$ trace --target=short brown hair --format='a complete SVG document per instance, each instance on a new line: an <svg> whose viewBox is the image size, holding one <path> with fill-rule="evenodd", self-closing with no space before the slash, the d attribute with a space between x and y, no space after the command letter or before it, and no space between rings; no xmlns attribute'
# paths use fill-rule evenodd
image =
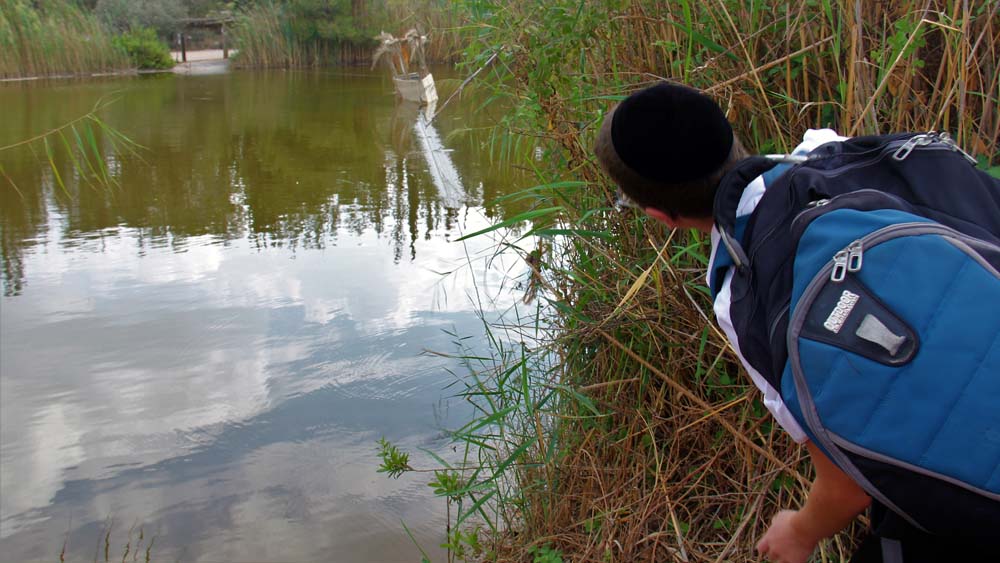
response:
<svg viewBox="0 0 1000 563"><path fill-rule="evenodd" d="M724 175L749 154L735 135L729 155L717 170L703 177L683 183L667 183L645 178L623 162L615 149L612 139L612 123L617 105L607 113L598 134L594 151L602 168L621 189L627 195L643 207L653 207L673 217L682 216L694 218L712 217L714 198L719 183Z"/></svg>

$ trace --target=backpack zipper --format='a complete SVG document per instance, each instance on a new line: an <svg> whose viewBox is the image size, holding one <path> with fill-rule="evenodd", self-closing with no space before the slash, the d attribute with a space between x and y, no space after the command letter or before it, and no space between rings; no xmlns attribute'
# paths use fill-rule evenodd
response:
<svg viewBox="0 0 1000 563"><path fill-rule="evenodd" d="M863 241L860 239L854 241L847 247L837 252L833 258L833 266L830 276L830 280L835 283L839 283L845 280L847 273L855 273L860 271L863 261Z"/></svg>
<svg viewBox="0 0 1000 563"><path fill-rule="evenodd" d="M795 216L790 224L790 232L793 237L798 238L811 222L823 214L843 208L853 204L855 209L861 211L870 211L878 209L896 209L902 211L913 212L911 205L897 196L881 191L869 188L863 188L855 191L843 193L828 199L822 199L811 202Z"/></svg>
<svg viewBox="0 0 1000 563"><path fill-rule="evenodd" d="M936 143L940 143L954 152L958 152L968 161L975 166L979 162L971 155L960 148L947 132L939 132L931 131L925 134L921 134L911 137L902 144L893 154L893 158L898 161L902 161L906 159L915 148L927 146Z"/></svg>
<svg viewBox="0 0 1000 563"><path fill-rule="evenodd" d="M873 196L880 199L886 199L890 201L882 201L870 209L865 208L860 210L883 209L887 208L896 209L896 204L905 203L890 194L869 188L865 188L836 196L832 198L826 198L810 202L791 222L790 231L794 237L798 238L795 233L801 233L809 223L821 215L842 208L837 205L841 202ZM781 320L786 317L790 308L790 296L775 316L770 318L768 326L768 342L773 343L776 332ZM860 269L863 251L858 249L854 265L855 271ZM832 204L835 206L829 209L822 209ZM845 261L846 268L849 261Z"/></svg>
<svg viewBox="0 0 1000 563"><path fill-rule="evenodd" d="M862 197L874 195L880 198L889 198L888 202L880 202L888 205L878 205L868 209L867 207L859 210L868 211L879 209L897 209L889 204L896 203L906 203L898 201L896 197L873 189L862 189L836 196L830 199L822 199L812 202L792 220L790 229L793 235L798 232L804 231L805 227L815 219L829 211L835 211L844 207L834 207L830 209L819 209L829 205ZM843 281L848 273L859 272L863 264L864 243L860 240L856 240L834 255L833 262L834 266L831 272L831 280L836 282ZM770 321L768 335L768 342L773 342L774 336L781 319L785 316L790 308L790 298Z"/></svg>
<svg viewBox="0 0 1000 563"><path fill-rule="evenodd" d="M938 235L957 248L971 257L985 269L1000 280L1000 271L986 260L974 248L978 247L993 250L1000 250L1000 246L966 235L946 226L920 222L908 222L885 227L854 241L836 253L826 268L830 268L829 280L834 283L839 283L845 280L847 273L857 273L862 269L864 246L874 246L895 238L928 234ZM900 231L911 231L916 231L911 234L900 234Z"/></svg>
<svg viewBox="0 0 1000 563"><path fill-rule="evenodd" d="M932 150L946 150L959 153L972 164L977 164L975 158L959 148L955 142L947 132L930 131L904 138L899 138L888 141L880 147L872 149L853 155L859 157L871 153L875 154L860 161L856 160L835 168L829 169L809 168L814 171L825 176L836 175L848 169L866 167L877 163L890 155L897 161L904 161L915 149ZM759 243L748 251L748 262L753 263L759 250L769 238L775 235L778 225L776 224L759 239ZM814 156L810 155L805 164L844 155L842 153L832 155L822 156ZM806 211L830 202L828 200L818 200L809 204L815 207L807 207ZM785 174L795 172L794 167Z"/></svg>
<svg viewBox="0 0 1000 563"><path fill-rule="evenodd" d="M959 147L947 132L930 132L914 135L910 137L890 140L882 146L859 154L864 154L877 151L881 154L860 164L864 166L880 161L891 152L894 159L902 162L917 148L945 149L960 153L972 164L978 164L975 159ZM854 195L877 194L881 197L886 197L894 203L907 203L895 196L867 187L830 198L826 198L810 202L792 221L790 230L794 233L800 221L805 220L807 224L828 210L818 210L836 200ZM837 277L842 280L846 273L859 271L863 262L863 244L859 241L854 241L860 244L853 255L845 248L844 263L837 269ZM787 315L791 305L789 300L770 322L768 334L769 342L773 342L773 336L782 317ZM748 261L752 264L763 245L776 233L778 225L774 225L751 250ZM859 163L853 162L830 170L813 169L823 173L842 171ZM837 155L818 157L808 157L808 161L831 158Z"/></svg>
<svg viewBox="0 0 1000 563"><path fill-rule="evenodd" d="M944 150L958 153L972 165L976 165L979 161L960 148L947 132L930 131L926 133L918 134L905 139L897 139L887 142L881 149L881 154L860 162L856 161L850 162L832 169L813 169L818 173L828 176L835 175L852 168L861 168L873 165L890 155L895 160L901 162L907 159L914 150ZM823 158L830 158L840 155L831 155Z"/></svg>

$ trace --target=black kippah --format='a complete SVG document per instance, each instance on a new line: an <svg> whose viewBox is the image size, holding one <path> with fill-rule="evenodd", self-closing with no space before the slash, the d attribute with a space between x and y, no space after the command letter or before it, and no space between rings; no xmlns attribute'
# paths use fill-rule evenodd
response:
<svg viewBox="0 0 1000 563"><path fill-rule="evenodd" d="M718 169L729 155L733 142L732 127L720 108L714 101L692 88L668 83L661 83L633 94L620 103L613 115L611 134L614 149L624 163L645 178L667 183L681 183L701 178Z"/></svg>

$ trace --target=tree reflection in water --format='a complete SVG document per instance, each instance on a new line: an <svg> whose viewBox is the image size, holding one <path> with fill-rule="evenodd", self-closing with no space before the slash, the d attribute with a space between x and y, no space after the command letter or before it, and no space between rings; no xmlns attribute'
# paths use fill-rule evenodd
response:
<svg viewBox="0 0 1000 563"><path fill-rule="evenodd" d="M313 73L279 72L197 77L166 76L92 83L7 85L0 89L0 107L15 118L0 122L0 144L31 136L86 111L100 95L121 90L121 100L106 110L105 119L147 149L139 157L103 155L121 182L120 189L95 188L80 178L68 156L56 153L56 163L68 191L57 188L43 156L25 149L2 155L6 178L0 179L0 247L5 295L18 295L25 283L23 252L58 235L62 245L92 244L123 229L133 229L140 247L170 245L182 247L186 237L212 235L221 243L246 238L257 248L322 248L370 230L392 240L395 261L417 258L418 242L440 229L450 234L460 227L461 210L481 206L525 181L491 165L476 134L456 135L450 151L443 148L442 135L455 130L474 130L489 125L489 117L474 111L474 103L454 104L432 126L417 106L395 103L388 78ZM483 211L490 218L512 210L486 206Z"/></svg>

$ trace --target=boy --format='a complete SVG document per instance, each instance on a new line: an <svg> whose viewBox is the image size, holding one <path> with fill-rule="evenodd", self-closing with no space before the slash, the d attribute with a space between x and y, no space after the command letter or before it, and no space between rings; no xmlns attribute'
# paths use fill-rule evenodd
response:
<svg viewBox="0 0 1000 563"><path fill-rule="evenodd" d="M690 228L711 234L713 257L721 240L712 216L716 190L722 177L748 155L718 104L697 91L681 85L660 83L631 95L606 115L594 149L602 168L621 189L627 203L672 228ZM778 512L756 549L771 562L800 563L807 561L820 540L841 530L873 503L864 490L813 444L785 406L779 394L741 353L730 313L732 268L728 269L714 304L715 315L756 386L764 393L764 405L797 443L805 444L817 472L805 504L799 509ZM904 551L908 562L965 560L963 554L972 548L966 543L946 546L942 538L927 536L902 524L876 502L872 512L874 536L860 548L851 561L903 561ZM737 207L737 216L751 215L766 190L765 177L758 177L747 186ZM831 130L809 130L793 153L803 155L826 142L845 140ZM995 559L980 548L973 556L979 561ZM887 534L892 540L877 537Z"/></svg>

